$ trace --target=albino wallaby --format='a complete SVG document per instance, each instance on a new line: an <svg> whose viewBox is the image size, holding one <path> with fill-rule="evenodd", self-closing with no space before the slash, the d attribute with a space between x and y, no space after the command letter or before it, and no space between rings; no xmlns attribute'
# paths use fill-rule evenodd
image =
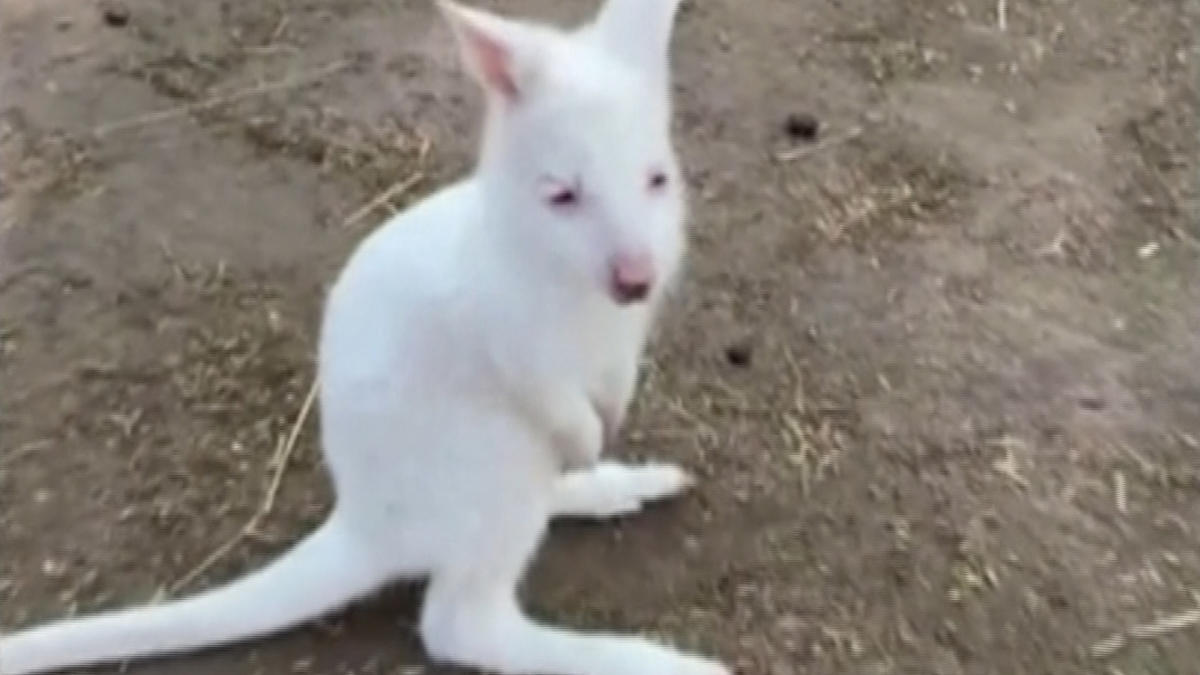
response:
<svg viewBox="0 0 1200 675"><path fill-rule="evenodd" d="M395 579L429 577L418 629L426 651L436 661L513 675L729 675L724 665L634 636L569 631L533 621L519 607L515 589L553 516L606 517L638 511L644 502L673 496L691 485L688 473L670 464L629 465L600 459L601 448L622 423L652 321L685 256L685 190L670 136L669 42L679 0L609 0L595 20L573 31L509 19L439 0L468 69L486 92L487 116L478 164L472 176L433 195L372 233L356 250L328 297L318 354L322 440L338 499L321 527L272 564L230 584L178 601L58 622L0 637L0 675L18 675L192 650L274 633L339 608Z"/></svg>

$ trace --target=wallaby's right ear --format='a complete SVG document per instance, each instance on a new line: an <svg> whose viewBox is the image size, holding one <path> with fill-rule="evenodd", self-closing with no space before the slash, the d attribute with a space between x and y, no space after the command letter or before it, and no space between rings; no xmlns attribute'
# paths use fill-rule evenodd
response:
<svg viewBox="0 0 1200 675"><path fill-rule="evenodd" d="M437 0L437 5L452 29L458 43L463 63L471 74L489 93L509 103L515 103L528 93L537 76L539 37L531 27L479 10L465 7L453 0Z"/></svg>
<svg viewBox="0 0 1200 675"><path fill-rule="evenodd" d="M665 80L667 76L669 47L673 31L673 24L682 0L606 0L593 24L594 34L609 52L636 68L650 73L661 80Z"/></svg>

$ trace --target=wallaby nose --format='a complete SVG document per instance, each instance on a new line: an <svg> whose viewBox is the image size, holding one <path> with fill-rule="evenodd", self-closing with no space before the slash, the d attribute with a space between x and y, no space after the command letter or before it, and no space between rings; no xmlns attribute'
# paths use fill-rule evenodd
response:
<svg viewBox="0 0 1200 675"><path fill-rule="evenodd" d="M648 297L655 281L655 273L652 260L648 254L640 253L638 254L619 254L613 258L610 265L611 273L611 293L614 299L620 304L628 304L641 301Z"/></svg>

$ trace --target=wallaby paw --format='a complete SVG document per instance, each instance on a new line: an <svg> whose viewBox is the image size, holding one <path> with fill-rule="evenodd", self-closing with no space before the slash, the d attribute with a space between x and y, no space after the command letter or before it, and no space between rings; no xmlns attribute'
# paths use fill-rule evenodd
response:
<svg viewBox="0 0 1200 675"><path fill-rule="evenodd" d="M630 465L617 462L601 462L593 468L566 474L560 479L557 510L558 514L598 518L610 518L639 512L645 503L662 500L678 495L694 485L694 480L686 471L676 465L661 463Z"/></svg>
<svg viewBox="0 0 1200 675"><path fill-rule="evenodd" d="M679 495L694 486L695 480L687 471L676 465L665 463L649 463L640 465L614 465L622 470L622 476L614 477L614 490L619 492L623 490L642 503L663 500Z"/></svg>

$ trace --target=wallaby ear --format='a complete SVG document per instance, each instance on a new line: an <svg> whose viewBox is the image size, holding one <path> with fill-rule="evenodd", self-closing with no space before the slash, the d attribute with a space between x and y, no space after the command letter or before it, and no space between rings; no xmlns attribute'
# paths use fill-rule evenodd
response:
<svg viewBox="0 0 1200 675"><path fill-rule="evenodd" d="M451 28L458 43L462 60L466 68L485 90L510 103L516 102L527 94L536 76L538 37L528 26L484 11L466 7L453 0L436 0L437 5Z"/></svg>
<svg viewBox="0 0 1200 675"><path fill-rule="evenodd" d="M637 69L650 72L657 77L667 78L669 49L675 17L681 0L607 0L591 28L595 37L609 53Z"/></svg>

